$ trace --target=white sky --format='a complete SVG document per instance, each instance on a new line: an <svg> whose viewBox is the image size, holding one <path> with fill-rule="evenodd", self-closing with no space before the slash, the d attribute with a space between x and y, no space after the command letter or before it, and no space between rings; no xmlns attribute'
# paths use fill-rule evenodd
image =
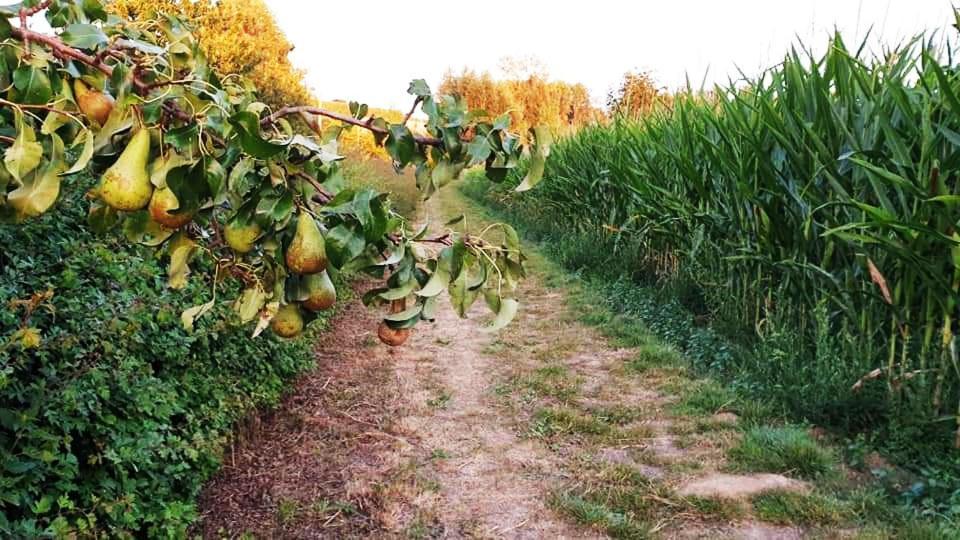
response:
<svg viewBox="0 0 960 540"><path fill-rule="evenodd" d="M778 62L798 37L821 52L833 27L839 28L852 48L872 25L875 44L892 44L923 31L936 30L953 35L950 0L662 0L654 2L603 0L481 0L468 3L454 0L356 0L342 1L266 0L277 21L295 47L290 59L307 73L306 82L320 99L351 99L382 107L406 108L410 101L405 92L410 79L425 78L435 90L447 68L489 70L496 76L501 57L536 57L546 68L552 78L585 84L598 104L629 69L651 70L659 83L672 88L684 87L687 73L697 88L706 76L707 85L737 77L737 65L750 76Z"/></svg>

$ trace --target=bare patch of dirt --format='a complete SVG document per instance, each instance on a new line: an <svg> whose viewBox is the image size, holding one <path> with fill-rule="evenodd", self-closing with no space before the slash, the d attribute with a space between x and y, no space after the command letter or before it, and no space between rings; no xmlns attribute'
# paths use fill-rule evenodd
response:
<svg viewBox="0 0 960 540"><path fill-rule="evenodd" d="M396 464L390 457L400 440L391 431L392 419L399 415L398 386L392 372L392 358L375 338L376 318L355 300L334 320L335 332L326 332L316 346L318 368L300 378L290 390L289 396L273 411L251 419L238 432L238 439L226 453L222 469L200 495L201 520L195 529L206 538L236 537L247 532L261 538L362 537L379 529L384 502L377 485L396 474Z"/></svg>
<svg viewBox="0 0 960 540"><path fill-rule="evenodd" d="M691 496L732 499L746 499L764 492L776 490L782 491L807 492L812 488L808 483L793 479L777 474L758 474L738 475L719 473L715 473L710 475L694 479L679 487L678 493L683 496Z"/></svg>

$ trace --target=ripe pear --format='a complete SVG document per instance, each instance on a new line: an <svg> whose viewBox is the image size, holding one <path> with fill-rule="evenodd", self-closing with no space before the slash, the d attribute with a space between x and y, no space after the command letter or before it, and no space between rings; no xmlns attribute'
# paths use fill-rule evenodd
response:
<svg viewBox="0 0 960 540"><path fill-rule="evenodd" d="M134 211L144 208L149 203L153 190L147 170L150 146L150 137L148 129L142 128L135 133L118 159L102 176L99 191L101 197L105 203L116 210L127 211Z"/></svg>
<svg viewBox="0 0 960 540"><path fill-rule="evenodd" d="M242 225L238 220L231 220L224 228L224 238L227 244L237 253L247 253L252 250L256 241L262 232L260 227L254 220Z"/></svg>
<svg viewBox="0 0 960 540"><path fill-rule="evenodd" d="M271 328L275 334L281 337L290 338L297 336L302 332L304 325L304 321L297 304L284 304L278 311L271 321Z"/></svg>
<svg viewBox="0 0 960 540"><path fill-rule="evenodd" d="M148 208L152 219L159 224L171 229L177 229L190 222L193 216L191 212L186 212L170 213L179 209L180 204L174 192L167 187L154 190Z"/></svg>
<svg viewBox="0 0 960 540"><path fill-rule="evenodd" d="M114 99L105 93L92 89L79 79L74 79L74 92L77 103L81 112L91 121L101 126L105 125L114 107Z"/></svg>
<svg viewBox="0 0 960 540"><path fill-rule="evenodd" d="M306 276L305 281L306 286L310 296L301 303L304 307L313 311L320 311L332 307L336 301L336 290L326 271L322 271L317 273Z"/></svg>
<svg viewBox="0 0 960 540"><path fill-rule="evenodd" d="M395 329L388 325L386 321L381 321L378 327L378 338L385 344L392 347L403 345L409 337L411 333L411 328Z"/></svg>
<svg viewBox="0 0 960 540"><path fill-rule="evenodd" d="M299 274L312 274L325 270L327 263L324 239L314 219L307 212L301 211L298 219L296 231L293 239L288 247L285 255L287 267L291 272Z"/></svg>
<svg viewBox="0 0 960 540"><path fill-rule="evenodd" d="M378 329L378 337L383 343L389 346L394 347L402 345L411 335L412 329L408 328L397 329L392 327L385 320L380 322ZM392 314L402 312L406 307L406 299L399 299L391 302L389 312Z"/></svg>

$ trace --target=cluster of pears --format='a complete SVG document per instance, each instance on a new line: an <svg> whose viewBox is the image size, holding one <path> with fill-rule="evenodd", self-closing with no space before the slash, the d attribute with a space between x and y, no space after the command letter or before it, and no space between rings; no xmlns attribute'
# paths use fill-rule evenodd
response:
<svg viewBox="0 0 960 540"><path fill-rule="evenodd" d="M326 269L328 265L324 238L317 224L311 215L305 211L301 211L297 220L296 231L285 253L285 260L287 268L290 272L301 276L302 282L307 292L307 297L299 303L287 303L280 308L272 320L271 327L274 333L281 337L290 338L299 335L305 327L301 307L313 311L320 311L332 307L336 300L336 291ZM237 223L234 227L225 227L225 238L229 245L236 250L242 252L249 251L259 231L259 227L255 225L244 225Z"/></svg>
<svg viewBox="0 0 960 540"><path fill-rule="evenodd" d="M169 229L177 229L189 223L193 217L192 212L176 212L180 204L174 192L166 185L155 190L148 171L148 163L150 155L150 134L146 128L140 128L131 138L115 163L103 173L99 188L99 196L107 205L116 210L130 212L137 211L148 207L151 218L157 223Z"/></svg>

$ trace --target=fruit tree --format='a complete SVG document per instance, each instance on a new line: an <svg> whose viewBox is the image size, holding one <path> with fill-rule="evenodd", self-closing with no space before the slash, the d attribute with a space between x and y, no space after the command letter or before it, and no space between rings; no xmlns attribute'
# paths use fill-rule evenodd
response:
<svg viewBox="0 0 960 540"><path fill-rule="evenodd" d="M175 288L184 286L195 257L209 259L211 300L182 312L186 328L228 294L242 322L252 324L254 337L268 327L283 338L297 335L315 312L330 307L336 299L329 273L362 271L385 282L365 295L364 301L388 310L377 333L386 344L402 344L417 321L433 319L441 291L448 290L454 308L461 317L480 296L496 315L488 329L496 330L510 322L517 309L516 284L523 275L523 257L515 230L499 223L476 234L451 229L428 237L426 226L414 228L390 209L386 194L345 188L338 167L337 137L346 129L369 129L398 168L415 167L417 185L425 198L472 167L483 167L490 181L499 181L528 154L532 171L518 189L530 189L540 178L549 146L549 133L540 127L531 132L529 150L508 129L510 119L467 110L457 96L434 96L422 79L409 84L414 107L402 122L392 123L368 113L368 106L353 103L349 115L297 104L272 109L258 99L258 89L242 77L214 71L186 21L162 12L133 21L107 14L99 0L30 0L0 9L0 84L6 91L0 102L0 143L4 154L0 172L0 220L17 223L55 209L62 182L81 182L88 171L101 180L90 188L89 226L99 231L120 230L132 241L155 247L168 259L168 284ZM425 133L415 133L405 124L418 107L428 117ZM43 15L54 30L49 34L30 30L31 18ZM230 275L244 284L242 290L224 291L218 286Z"/></svg>

